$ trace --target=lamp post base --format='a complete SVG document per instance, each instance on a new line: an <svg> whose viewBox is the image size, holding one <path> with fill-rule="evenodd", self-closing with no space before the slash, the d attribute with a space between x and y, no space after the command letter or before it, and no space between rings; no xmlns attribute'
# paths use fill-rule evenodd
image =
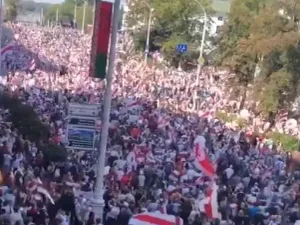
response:
<svg viewBox="0 0 300 225"><path fill-rule="evenodd" d="M100 218L102 223L103 223L103 211L105 204L104 200L102 199L92 199L91 201L91 205L94 213L96 217L96 218Z"/></svg>

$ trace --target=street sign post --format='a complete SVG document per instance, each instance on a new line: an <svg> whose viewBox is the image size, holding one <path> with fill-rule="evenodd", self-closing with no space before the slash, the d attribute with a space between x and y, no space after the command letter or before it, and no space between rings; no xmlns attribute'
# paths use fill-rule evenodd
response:
<svg viewBox="0 0 300 225"><path fill-rule="evenodd" d="M100 105L94 104L70 104L68 111L68 124L66 138L67 136L67 148L78 150L94 150L95 146L96 134L96 127L100 112Z"/></svg>
<svg viewBox="0 0 300 225"><path fill-rule="evenodd" d="M68 109L68 115L71 116L77 116L94 117L98 117L99 115L100 109L101 111L101 106L98 104L78 104L70 103Z"/></svg>
<svg viewBox="0 0 300 225"><path fill-rule="evenodd" d="M187 52L188 48L188 45L186 44L178 44L176 48L177 52L179 53L183 53Z"/></svg>

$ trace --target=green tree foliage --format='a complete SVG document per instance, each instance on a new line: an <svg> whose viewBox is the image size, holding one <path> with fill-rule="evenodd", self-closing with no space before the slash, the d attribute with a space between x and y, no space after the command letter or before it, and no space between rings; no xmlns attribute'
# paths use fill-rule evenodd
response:
<svg viewBox="0 0 300 225"><path fill-rule="evenodd" d="M140 49L144 48L146 40L147 28L150 11L149 7L153 9L153 17L151 25L151 44L152 50L159 49L163 52L166 58L175 65L177 65L181 62L188 61L194 58L196 62L197 57L193 57L198 50L197 48L200 44L203 25L201 18L203 15L203 11L196 1L175 0L167 0L163 1L159 0L148 0L144 1L134 0L130 2L129 7L130 11L126 17L126 21L135 39L136 47ZM176 45L180 43L185 43L189 45L189 50L187 53L179 55L176 51ZM206 8L207 13L211 13L211 6L210 1L204 0L200 0L201 4Z"/></svg>
<svg viewBox="0 0 300 225"><path fill-rule="evenodd" d="M218 60L218 64L227 68L235 74L230 81L231 85L237 94L241 94L241 88L244 94L251 90L248 96L259 102L258 111L263 115L269 118L270 122L274 120L274 116L280 109L288 107L299 93L299 78L300 74L299 65L300 50L299 41L299 21L300 5L297 0L279 1L253 0L246 0L242 1L234 0L229 14L228 21L225 26L219 43ZM260 72L255 74L256 68L259 68Z"/></svg>
<svg viewBox="0 0 300 225"><path fill-rule="evenodd" d="M62 146L57 145L50 143L49 144L50 130L49 126L42 122L32 107L26 105L18 98L14 96L9 93L2 93L0 97L0 107L9 110L9 114L8 121L12 123L13 127L26 139L36 143L39 149L43 152L46 162L59 161L65 161L67 158L67 153L66 149Z"/></svg>
<svg viewBox="0 0 300 225"><path fill-rule="evenodd" d="M83 13L84 9L83 4L83 0L79 0L75 1L71 0L68 0L61 4L55 4L48 8L45 13L45 21L49 20L51 21L55 21L56 19L56 13L58 9L58 19L61 20L66 21L70 21L74 19L75 5L76 3L77 5L76 21L79 29L80 28L82 27ZM85 27L89 24L92 24L94 14L93 7L93 2L89 0L88 4L89 3L86 8Z"/></svg>
<svg viewBox="0 0 300 225"><path fill-rule="evenodd" d="M20 0L9 0L5 1L5 20L10 21L15 21L17 17L18 13L18 12L20 9Z"/></svg>

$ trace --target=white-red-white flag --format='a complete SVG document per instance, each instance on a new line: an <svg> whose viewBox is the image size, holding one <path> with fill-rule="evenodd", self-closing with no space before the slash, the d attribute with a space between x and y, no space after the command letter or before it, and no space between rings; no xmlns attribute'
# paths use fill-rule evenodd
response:
<svg viewBox="0 0 300 225"><path fill-rule="evenodd" d="M196 168L201 171L206 175L204 176L213 177L216 175L216 171L215 167L206 153L204 147L205 149L205 143L202 139L204 138L201 136L199 136L195 139L194 144L194 152L195 158L193 163Z"/></svg>
<svg viewBox="0 0 300 225"><path fill-rule="evenodd" d="M221 218L221 216L218 210L218 203L217 198L218 190L218 186L214 183L211 188L207 191L206 196L204 199L199 202L199 208L201 212L205 213L208 218L213 219Z"/></svg>

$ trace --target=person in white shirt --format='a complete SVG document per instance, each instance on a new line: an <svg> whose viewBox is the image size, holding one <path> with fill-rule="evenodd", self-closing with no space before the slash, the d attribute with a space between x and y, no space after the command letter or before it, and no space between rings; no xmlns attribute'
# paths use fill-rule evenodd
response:
<svg viewBox="0 0 300 225"><path fill-rule="evenodd" d="M227 179L229 179L233 176L234 172L233 167L232 169L232 165L231 165L226 169L224 170L226 171L224 171L226 175Z"/></svg>
<svg viewBox="0 0 300 225"><path fill-rule="evenodd" d="M23 155L20 153L19 152L16 156L16 159L13 161L12 166L13 169L17 169L20 168L20 165L23 159Z"/></svg>
<svg viewBox="0 0 300 225"><path fill-rule="evenodd" d="M24 225L24 223L20 210L16 208L14 208L12 214L11 212L9 216L10 224L14 225L14 223L15 225L17 221L19 225Z"/></svg>
<svg viewBox="0 0 300 225"><path fill-rule="evenodd" d="M138 176L138 183L139 187L144 187L145 183L145 179L146 179L143 171L141 170Z"/></svg>

